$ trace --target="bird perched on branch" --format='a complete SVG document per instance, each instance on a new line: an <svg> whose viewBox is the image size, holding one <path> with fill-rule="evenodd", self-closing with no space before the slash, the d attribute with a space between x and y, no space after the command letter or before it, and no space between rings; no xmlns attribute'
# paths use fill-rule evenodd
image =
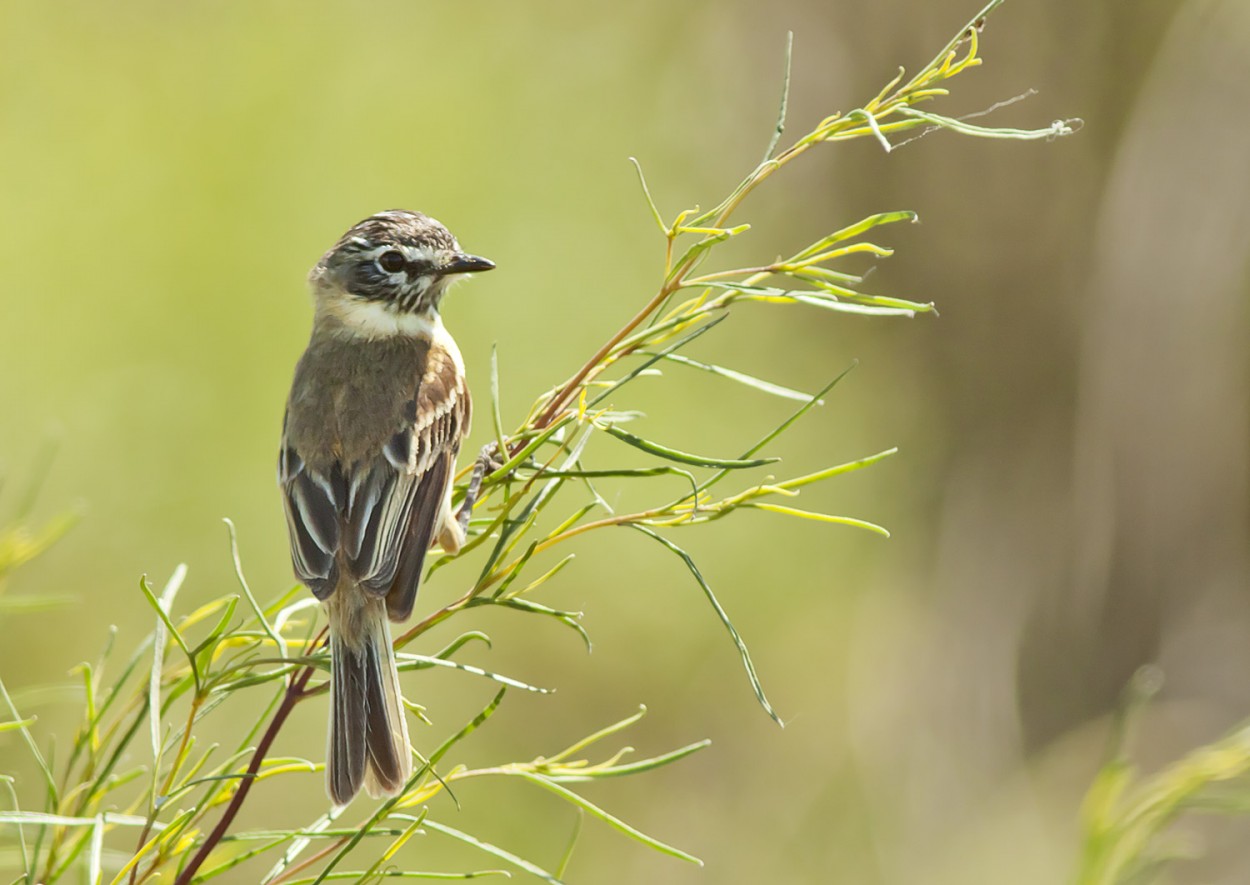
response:
<svg viewBox="0 0 1250 885"><path fill-rule="evenodd" d="M411 775L411 754L388 622L406 620L413 608L426 552L434 542L450 553L460 550L476 490L473 486L458 515L452 511L451 493L457 455L470 426L471 406L461 353L440 319L439 305L451 282L461 275L493 269L493 262L464 252L443 224L418 212L391 210L374 215L351 227L314 267L309 276L315 310L311 340L298 364L287 405L279 464L295 574L323 604L328 615L332 664L331 709L326 770L328 795L336 805L346 805L363 786L372 797L396 795Z"/></svg>

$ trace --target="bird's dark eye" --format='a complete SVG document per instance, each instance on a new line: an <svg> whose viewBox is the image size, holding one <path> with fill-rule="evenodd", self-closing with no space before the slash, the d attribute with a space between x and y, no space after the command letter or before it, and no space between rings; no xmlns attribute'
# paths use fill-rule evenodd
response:
<svg viewBox="0 0 1250 885"><path fill-rule="evenodd" d="M384 271L388 273L396 273L402 270L405 266L406 262L404 257L399 251L391 250L380 255L377 260L378 266Z"/></svg>

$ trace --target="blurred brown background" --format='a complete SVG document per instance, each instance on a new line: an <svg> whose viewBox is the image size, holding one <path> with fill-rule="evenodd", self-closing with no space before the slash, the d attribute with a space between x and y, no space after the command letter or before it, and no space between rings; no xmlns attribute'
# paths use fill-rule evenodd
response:
<svg viewBox="0 0 1250 885"><path fill-rule="evenodd" d="M815 151L746 204L738 220L756 225L741 254L767 259L877 210L914 208L924 222L875 236L899 251L873 275L873 291L938 302L941 318L860 319L788 309L742 310L694 354L811 390L857 358L861 365L777 452L794 474L898 444L896 459L805 493L802 506L884 522L893 539L755 513L678 533L736 619L788 728L779 731L756 707L731 645L681 564L633 532L588 539L543 601L586 611L592 656L566 630L503 612L478 618L496 643L470 660L559 690L553 697L510 695L495 720L463 748L480 765L548 753L646 703L651 713L625 740L649 754L709 736L713 747L664 772L595 786L587 794L635 825L705 858L704 871L661 857L588 820L568 877L578 882L1061 882L1075 858L1078 804L1103 752L1108 711L1138 665L1158 661L1168 681L1139 734L1138 758L1149 768L1213 738L1250 711L1248 256L1250 229L1250 7L1242 0L1147 0L1131 3L1014 0L993 16L983 38L984 66L961 76L936 111L958 116L1036 88L1039 94L978 122L1029 127L1081 116L1083 131L1056 143L991 142L938 133L886 156L870 139ZM977 10L975 2L584 4L258 3L4 3L0 7L0 441L7 514L50 439L60 447L37 512L47 518L81 501L87 515L65 540L9 583L8 594L75 594L81 605L0 619L0 675L17 692L66 681L69 667L96 654L111 622L128 649L152 626L135 582L190 564L179 610L234 590L222 516L236 520L251 586L270 599L292 584L273 466L283 400L310 321L302 276L344 227L393 205L428 210L501 269L456 291L445 309L483 403L491 344L499 346L505 423L514 425L537 393L568 375L655 287L663 254L626 157L640 157L663 211L716 202L759 158L774 123L785 31L796 32L788 137L871 98L901 64L915 71ZM732 454L785 414L790 406L674 367L665 382L642 381L622 406L646 408L648 432L679 447ZM557 863L573 821L570 808L522 784L472 783L434 805L434 816L547 864ZM428 750L490 697L491 687L459 673L422 673L405 684L436 721L413 735ZM1181 881L1240 882L1250 878L1245 824L1236 821L1197 832L1204 859L1181 869ZM296 824L324 802L320 775L261 785L249 821ZM321 757L325 711L316 701L299 711L278 752ZM430 834L405 859L425 869L492 865ZM417 604L432 607L459 594L472 564L441 571ZM35 704L44 737L74 722L72 702ZM16 737L3 734L0 755L36 795Z"/></svg>

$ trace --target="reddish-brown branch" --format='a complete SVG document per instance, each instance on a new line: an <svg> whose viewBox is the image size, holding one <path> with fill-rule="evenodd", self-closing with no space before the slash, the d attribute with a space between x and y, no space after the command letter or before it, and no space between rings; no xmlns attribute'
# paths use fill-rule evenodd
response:
<svg viewBox="0 0 1250 885"><path fill-rule="evenodd" d="M575 394L579 386L613 349L641 324L676 288L676 284L671 282L663 286L657 294L628 322L603 345L553 397L534 424L534 429L542 429L549 425ZM679 274L670 279L679 279Z"/></svg>

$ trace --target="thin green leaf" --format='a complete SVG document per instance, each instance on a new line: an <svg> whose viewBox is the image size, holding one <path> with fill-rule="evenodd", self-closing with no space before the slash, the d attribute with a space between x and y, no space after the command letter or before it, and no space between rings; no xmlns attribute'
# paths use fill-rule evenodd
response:
<svg viewBox="0 0 1250 885"><path fill-rule="evenodd" d="M615 510L603 496L599 492L591 477L579 477L591 496L591 503L600 507L607 513L611 515L615 515ZM573 521L575 522L582 517L578 516ZM581 468L580 462L576 467Z"/></svg>
<svg viewBox="0 0 1250 885"><path fill-rule="evenodd" d="M1003 139L1028 140L1047 140L1072 134L1080 128L1079 119L1057 120L1045 128L1024 130L1015 128L985 127L910 107L899 107L896 112L918 124L927 123L968 136Z"/></svg>
<svg viewBox="0 0 1250 885"><path fill-rule="evenodd" d="M358 881L367 882L373 879L384 866L388 870L395 869L390 863L395 854L417 834L423 821L422 817L418 815L418 819L411 822L398 837L396 837L386 849L382 851ZM445 782L443 788L447 788Z"/></svg>
<svg viewBox="0 0 1250 885"><path fill-rule="evenodd" d="M742 455L744 459L749 458L775 439L815 406L823 403L823 397L830 391L859 364L856 359L845 369L831 380L806 403L796 410L792 415L763 437Z"/></svg>
<svg viewBox="0 0 1250 885"><path fill-rule="evenodd" d="M159 599L148 584L146 576L141 578L140 588L146 598L158 615L154 648L158 664L163 658L166 630L186 657L197 686L199 685L199 675L195 660L190 648L169 616L169 611L186 573L186 565L179 563ZM160 674L158 669L156 676L158 688ZM159 710L159 704L153 703L152 707Z"/></svg>
<svg viewBox="0 0 1250 885"><path fill-rule="evenodd" d="M832 233L799 252L784 264L794 263L817 254L838 243L857 237L878 226L900 222L914 223L919 219L914 211L903 210L878 213L867 217L853 224Z"/></svg>
<svg viewBox="0 0 1250 885"><path fill-rule="evenodd" d="M649 528L638 524L631 524L631 527L654 539L681 559L697 582L728 632L737 649L751 685L758 701L767 714L780 726L785 727L783 722L772 707L765 694L746 645L722 606L690 556L681 548Z"/></svg>
<svg viewBox="0 0 1250 885"><path fill-rule="evenodd" d="M470 631L458 637L432 657L448 660L461 648L470 642L476 640L485 643L488 649L492 647L491 641L488 635L480 631Z"/></svg>
<svg viewBox="0 0 1250 885"><path fill-rule="evenodd" d="M102 792L103 786L113 780L113 772L123 755L128 753L130 745L148 717L149 694L145 690L142 694L142 704L134 713L127 728L118 739L113 742L110 752L103 766L100 766L95 777L87 791L88 796L97 796Z"/></svg>
<svg viewBox="0 0 1250 885"><path fill-rule="evenodd" d="M222 836L222 842L236 842L261 841L275 839L286 841L298 838L321 839L336 839L355 834L359 828L355 826L320 830L316 828L288 830L274 829L254 830ZM400 835L406 830L401 828L373 827L365 834L367 838L382 838Z"/></svg>
<svg viewBox="0 0 1250 885"><path fill-rule="evenodd" d="M104 827L104 815L100 814L95 816L95 822L91 830L89 859L88 860L88 882L92 885L96 885L102 881L102 862Z"/></svg>
<svg viewBox="0 0 1250 885"><path fill-rule="evenodd" d="M702 362L680 354L667 354L664 359L724 377L765 393L786 399L806 402L811 398L809 394L759 379L741 372L721 366Z"/></svg>
<svg viewBox="0 0 1250 885"><path fill-rule="evenodd" d="M697 466L717 468L728 470L753 468L776 462L781 459L775 458L751 459L726 459L683 452L637 436L621 429L614 425L605 425L600 428L618 439L634 447L653 455L677 462Z"/></svg>
<svg viewBox="0 0 1250 885"><path fill-rule="evenodd" d="M498 538L475 583L475 592L484 587L499 562L503 560L515 545L529 529L554 492L565 480L556 477L544 484L537 494L530 499L515 518L506 518L499 521L502 527ZM573 457L569 459L569 463L575 463L576 456L586 444L589 434L584 434L579 441ZM559 445L561 449L568 446L571 440L561 438ZM528 490L534 478L525 483Z"/></svg>
<svg viewBox="0 0 1250 885"><path fill-rule="evenodd" d="M328 829L333 822L344 812L345 808L332 809L320 816L312 825L303 830L283 855L266 874L261 881L262 885L266 885L280 876L295 860L305 849L316 834Z"/></svg>
<svg viewBox="0 0 1250 885"><path fill-rule="evenodd" d="M788 102L790 85L793 42L793 31L787 31L782 91L778 116L774 131L764 155L762 162L767 163L772 159L777 146L784 131Z"/></svg>
<svg viewBox="0 0 1250 885"><path fill-rule="evenodd" d="M449 826L426 818L423 825L430 830L435 831L472 846L484 852L500 859L553 885L565 885L562 881L551 873L531 862L495 845ZM401 819L408 816L399 814L393 816Z"/></svg>
<svg viewBox="0 0 1250 885"><path fill-rule="evenodd" d="M653 318L654 324L643 328L619 343L612 351L612 358L631 354L641 346L656 346L670 340L674 336L693 326L697 329L705 329L727 318L722 305L710 303L700 307L673 314L661 320L658 314ZM641 374L656 374L643 367L626 377L623 381L629 380Z"/></svg>
<svg viewBox="0 0 1250 885"><path fill-rule="evenodd" d="M511 570L500 584L492 595L496 597L504 596L505 592L521 572L530 559L533 555L538 545L539 541L533 541L527 548L521 558Z"/></svg>
<svg viewBox="0 0 1250 885"><path fill-rule="evenodd" d="M889 307L860 303L856 301L840 300L815 294L793 292L784 297L794 303L811 306L835 312L869 316L896 317L914 317L918 309L909 307Z"/></svg>
<svg viewBox="0 0 1250 885"><path fill-rule="evenodd" d="M498 453L507 453L506 436L503 427L501 412L497 344L492 344L490 366L490 389L492 422Z"/></svg>
<svg viewBox="0 0 1250 885"><path fill-rule="evenodd" d="M273 643L278 654L285 654L286 648L285 643L270 624L252 592L244 574L238 547L236 530L233 522L229 519L222 520L227 525L232 560L234 567L236 578L242 590L263 630Z"/></svg>
<svg viewBox="0 0 1250 885"><path fill-rule="evenodd" d="M307 591L303 585L297 583L262 610L266 616L275 615L290 604L292 598Z"/></svg>
<svg viewBox="0 0 1250 885"><path fill-rule="evenodd" d="M579 753L586 748L603 739L631 727L643 718L648 710L645 706L641 704L637 712L623 719L601 729L577 741L556 754L546 757L546 761L550 763L562 762Z"/></svg>
<svg viewBox="0 0 1250 885"><path fill-rule="evenodd" d="M95 689L87 694L85 709L86 720L80 730L66 767L67 772L73 770L83 752L87 752L90 763L89 770L99 768L94 740L98 737L100 725L104 717L138 668L153 637L149 635L140 644L102 700L97 705ZM116 626L110 626L107 640L93 671L96 675L102 672L114 646L117 630Z"/></svg>
<svg viewBox="0 0 1250 885"><path fill-rule="evenodd" d="M331 876L339 863L372 831L379 821L388 816L402 797L402 792L384 802L373 811L359 827L330 858L320 872L312 878L311 885L317 885ZM411 786L415 779L423 775L426 765L415 773L407 786ZM424 817L424 812L418 817L418 821Z"/></svg>
<svg viewBox="0 0 1250 885"><path fill-rule="evenodd" d="M896 446L879 453L824 469L816 472L784 481L772 483L775 487L788 490L799 488L838 475L847 473L870 466L899 452Z"/></svg>
<svg viewBox="0 0 1250 885"><path fill-rule="evenodd" d="M577 632L585 644L588 652L592 651L592 644L588 634L578 621L584 613L558 610L529 600L520 599L517 595L505 598L480 597L471 601L466 607L474 607L478 605L496 605L525 612L539 614L552 617Z"/></svg>
<svg viewBox="0 0 1250 885"><path fill-rule="evenodd" d="M844 310L872 315L895 316L918 313L937 313L933 304L863 293L825 282L824 268L807 268L794 273L821 288L817 290L795 290L726 281L711 281L697 284L701 288L713 288L731 292L733 300L751 301L780 304L801 303L833 310ZM853 311L854 304L875 309Z"/></svg>
<svg viewBox="0 0 1250 885"><path fill-rule="evenodd" d="M694 217L689 223L693 226L709 223L714 219L719 218L729 207L737 202L743 193L756 184L761 170L775 164L761 164L739 182L727 197L714 207Z"/></svg>
<svg viewBox="0 0 1250 885"><path fill-rule="evenodd" d="M642 169L639 161L635 157L630 157L629 161L635 168L642 191L654 219L662 234L667 236L669 232L668 228L663 221L661 214L650 192Z"/></svg>
<svg viewBox="0 0 1250 885"><path fill-rule="evenodd" d="M571 790L545 777L525 771L518 771L517 775L550 791L570 802L627 836L662 853L702 866L703 862L697 857L648 835L633 827Z"/></svg>
<svg viewBox="0 0 1250 885"><path fill-rule="evenodd" d="M923 303L899 298L862 292L831 281L832 273L825 268L817 267L807 267L793 273L796 277L810 282L819 289L815 296L826 294L835 298L857 302L866 305L912 311L918 313L932 313L937 316L936 306L931 302Z"/></svg>
<svg viewBox="0 0 1250 885"><path fill-rule="evenodd" d="M58 791L54 777L48 764L38 747L28 727L24 724L27 720L20 715L2 679L0 679L0 695L3 699L12 721L18 723L17 728L31 753L44 779L49 808L59 807ZM0 814L0 822L5 822L2 812ZM20 812L20 814L31 814L31 812Z"/></svg>
<svg viewBox="0 0 1250 885"><path fill-rule="evenodd" d="M90 827L79 827L71 828L62 832L62 846L69 850L64 850L60 853L61 861L57 867L43 879L50 882L60 881L66 871L77 866L77 860L90 847L95 834L99 828L94 825Z"/></svg>
<svg viewBox="0 0 1250 885"><path fill-rule="evenodd" d="M158 613L153 650L153 662L149 683L149 699L150 733L154 763L152 771L152 795L154 800L158 782L162 751L160 729L161 707L160 695L166 639L165 632L169 632L186 656L198 691L200 682L196 659L170 618L169 613L176 595L186 575L186 564L179 564L158 600L147 584L146 577L141 578L140 586L145 596Z"/></svg>
<svg viewBox="0 0 1250 885"><path fill-rule="evenodd" d="M507 688L502 688L486 706L468 723L455 734L444 741L434 753L430 756L428 766L432 770L434 765L456 744L468 736L490 718L500 705L506 693Z"/></svg>
<svg viewBox="0 0 1250 885"><path fill-rule="evenodd" d="M401 672L439 667L458 670L495 681L499 683L532 692L546 694L552 690L539 687L468 664L441 658L403 653L396 653L397 669Z"/></svg>
<svg viewBox="0 0 1250 885"><path fill-rule="evenodd" d="M496 484L504 479L556 433L573 419L572 415L567 414L557 420L531 439L502 465L483 479L483 484Z"/></svg>
<svg viewBox="0 0 1250 885"><path fill-rule="evenodd" d="M889 531L882 526L866 521L850 517L837 516L807 511L775 504L758 502L752 502L743 506L815 521L840 524L865 529L888 538L890 537Z"/></svg>
<svg viewBox="0 0 1250 885"><path fill-rule="evenodd" d="M563 477L556 477L546 481L514 523L506 524L499 541L488 562L488 568L492 569L502 556L509 554L515 546L532 527L543 510L566 481ZM560 469L567 469L576 466L591 437L589 430L582 432L580 427L572 439L561 441L561 449L572 444L572 450L564 461ZM524 564L524 560L513 566L509 576L514 576ZM504 547L504 542L515 532L515 538Z"/></svg>
<svg viewBox="0 0 1250 885"><path fill-rule="evenodd" d="M886 154L893 150L893 146L883 133L876 115L864 108L858 108L848 112L845 116L845 120L863 119L867 125L868 129L881 145ZM838 135L831 135L826 141L834 141L857 136L861 134L859 130L847 130Z"/></svg>
<svg viewBox="0 0 1250 885"><path fill-rule="evenodd" d="M211 666L213 656L220 641L234 615L239 598L236 594L225 597L225 604L222 612L216 624L205 639L192 650L197 661L197 665L200 670L207 674Z"/></svg>
<svg viewBox="0 0 1250 885"><path fill-rule="evenodd" d="M620 379L613 382L588 403L588 408L592 408L627 383L645 372L662 358L679 350L710 330L726 319L726 314L711 319L667 346ZM662 326L656 326L646 331L656 333ZM626 347L632 339L626 339L621 346Z"/></svg>
<svg viewBox="0 0 1250 885"><path fill-rule="evenodd" d="M24 824L18 822L15 826L18 838L18 850L22 861L21 866L25 871L25 875L17 880L28 884L36 881L34 868L26 840ZM20 812L20 804L13 785L14 778L7 775L0 775L0 784L3 784L9 797L12 808L16 812Z"/></svg>
<svg viewBox="0 0 1250 885"><path fill-rule="evenodd" d="M935 70L941 70L947 61L973 32L979 32L987 16L1006 0L989 0L961 29L903 89L904 92L909 91L929 72Z"/></svg>
<svg viewBox="0 0 1250 885"><path fill-rule="evenodd" d="M646 715L646 704L640 704L635 713L604 727L567 746L555 754L546 758L547 763L561 763L573 755L578 754L588 746L596 744L605 737L609 737L634 725Z"/></svg>
<svg viewBox="0 0 1250 885"><path fill-rule="evenodd" d="M549 532L547 534L545 540L548 540L558 535L572 527L586 515L601 504L596 501L592 501L579 508L561 523ZM570 474L560 470L559 475L566 476ZM546 470L543 475L547 475Z"/></svg>
<svg viewBox="0 0 1250 885"><path fill-rule="evenodd" d="M574 560L576 554L568 554L554 566L540 577L533 581L520 591L511 595L507 598L512 599L526 595L557 575L564 567Z"/></svg>
<svg viewBox="0 0 1250 885"><path fill-rule="evenodd" d="M552 781L562 783L586 782L606 778L625 776L641 773L673 763L711 745L711 741L706 739L658 756L632 763L616 765L604 769L588 770L583 774L561 775L547 775Z"/></svg>
<svg viewBox="0 0 1250 885"><path fill-rule="evenodd" d="M556 875L561 878L565 875L580 835L585 815L579 807L576 811L573 829L567 844L566 848L556 869Z"/></svg>
<svg viewBox="0 0 1250 885"><path fill-rule="evenodd" d="M462 872L407 871L389 868L373 871L345 871L332 873L323 877L308 877L291 880L286 885L310 885L315 882L337 880L352 880L358 882L365 882L375 878L401 878L435 880L462 880L493 876L502 876L510 879L510 874L503 870L485 870Z"/></svg>
<svg viewBox="0 0 1250 885"><path fill-rule="evenodd" d="M844 301L812 292L790 291L783 294L770 294L762 295L743 293L733 296L734 300L763 302L779 304L802 304L836 312L873 316L891 316L914 317L916 310L909 308L881 307L849 301Z"/></svg>
<svg viewBox="0 0 1250 885"><path fill-rule="evenodd" d="M219 608L223 611L206 638L193 651L197 653L224 635L236 610L239 599L238 594L230 594L217 600L205 608L206 612Z"/></svg>
<svg viewBox="0 0 1250 885"><path fill-rule="evenodd" d="M783 433L816 405L823 403L823 397L830 391L858 364L854 360L848 367L836 376L792 414L758 441L740 457L744 459L751 457ZM697 496L697 492L705 490L719 482L728 474L728 470L720 470L699 485L695 494L678 499L670 505L670 509L685 501L692 500Z"/></svg>
<svg viewBox="0 0 1250 885"><path fill-rule="evenodd" d="M750 229L750 224L740 224L731 228L711 229L691 227L678 228L678 233L695 232L704 233L704 238L691 245L673 264L673 272L668 276L671 280L695 267L705 256L707 252L715 246Z"/></svg>
<svg viewBox="0 0 1250 885"><path fill-rule="evenodd" d="M536 472L539 478L561 477L566 478L641 478L670 475L680 476L689 480L693 476L687 471L667 465L638 468L596 469L592 470L582 469L542 469ZM578 513L583 516L600 505L594 502L579 509ZM576 519L563 526L562 530L568 528ZM553 530L552 534L559 534L560 531Z"/></svg>
<svg viewBox="0 0 1250 885"><path fill-rule="evenodd" d="M221 863L206 869L202 867L194 879L196 885L212 879L240 865L253 858L267 853L289 841L291 837L271 838L266 844L258 846L233 854ZM228 834L222 837L223 842L232 841L232 835ZM184 858L189 856L184 854Z"/></svg>

